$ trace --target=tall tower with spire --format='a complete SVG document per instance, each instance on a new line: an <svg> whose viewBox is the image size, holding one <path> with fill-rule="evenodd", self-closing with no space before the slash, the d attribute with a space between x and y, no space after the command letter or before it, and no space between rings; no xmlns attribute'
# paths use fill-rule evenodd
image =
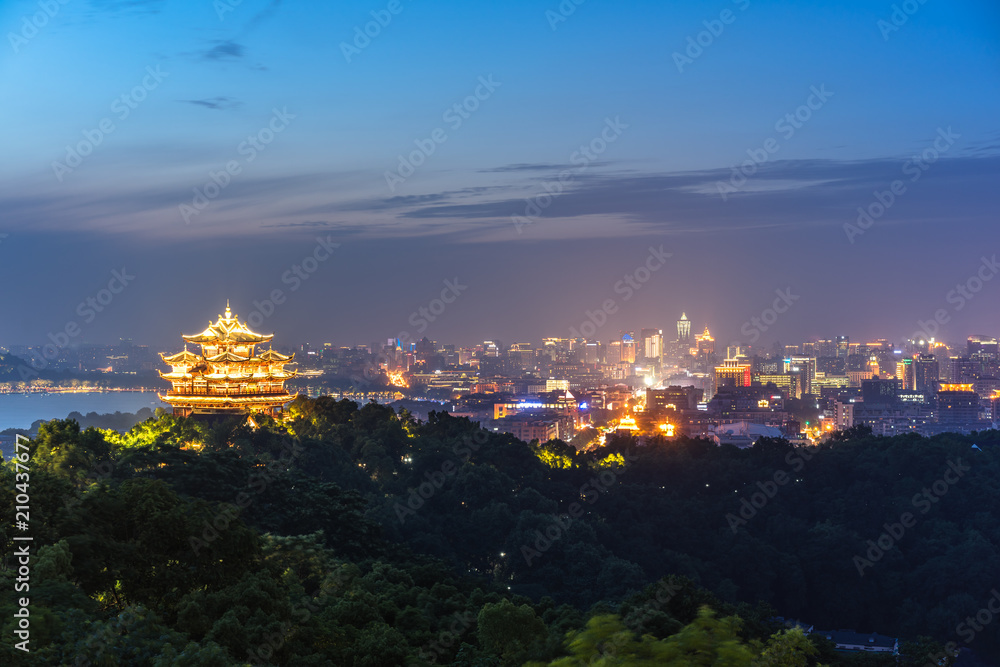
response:
<svg viewBox="0 0 1000 667"><path fill-rule="evenodd" d="M682 348L690 346L691 340L691 321L687 318L686 313L682 312L682 316L680 320L677 321L677 339Z"/></svg>
<svg viewBox="0 0 1000 667"><path fill-rule="evenodd" d="M174 414L181 416L204 415L234 415L246 413L265 413L276 417L283 405L294 398L283 387L283 382L295 376L296 372L283 369L295 356L283 355L270 349L258 354L254 348L258 345L271 342L274 334L259 334L252 331L233 314L227 300L225 314L199 334L183 335L185 346L183 351L172 355L160 354L163 361L173 369L167 373L160 372L161 377L171 382L172 389L159 397L172 406ZM200 352L189 351L188 344L199 346Z"/></svg>

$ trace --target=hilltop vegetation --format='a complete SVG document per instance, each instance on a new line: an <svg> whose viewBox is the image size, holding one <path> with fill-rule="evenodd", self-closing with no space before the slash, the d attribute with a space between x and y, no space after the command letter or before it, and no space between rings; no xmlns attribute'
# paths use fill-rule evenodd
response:
<svg viewBox="0 0 1000 667"><path fill-rule="evenodd" d="M818 448L799 450L780 440L765 440L747 451L686 439L638 446L628 438L614 439L597 453L579 453L566 443L527 444L439 412L418 423L405 411L324 398L295 400L284 425L263 417L256 428L235 422L212 425L166 416L140 423L126 434L81 428L72 419L44 424L31 446L31 529L37 554L31 575L32 653L25 656L3 642L4 663L16 653L22 664L71 664L80 655L92 664L207 665L248 664L428 665L598 664L643 665L717 665L897 664L890 658L845 658L816 636L784 631L771 619L778 614L827 628L850 627L913 639L902 665L925 665L947 640L966 645L960 623L983 607L1000 581L996 431L969 436L873 438L857 432ZM15 475L8 464L0 473L3 562L11 567ZM11 637L14 573L0 570L4 637ZM995 627L974 633L973 648L998 656Z"/></svg>

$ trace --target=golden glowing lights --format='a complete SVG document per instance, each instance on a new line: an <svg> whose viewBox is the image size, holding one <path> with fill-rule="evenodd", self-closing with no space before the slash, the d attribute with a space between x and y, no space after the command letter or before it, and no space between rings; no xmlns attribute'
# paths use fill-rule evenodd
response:
<svg viewBox="0 0 1000 667"><path fill-rule="evenodd" d="M294 398L284 389L283 382L295 376L297 372L284 370L284 365L293 359L295 355L283 355L270 349L256 356L254 348L257 344L270 341L274 334L263 335L253 332L233 314L227 303L226 314L200 334L183 337L186 342L200 345L201 355L190 351L185 347L183 352L171 355L160 354L163 361L172 367L171 371L159 375L172 383L172 390L159 398L173 406L175 414L180 415L254 412L277 413L283 405Z"/></svg>
<svg viewBox="0 0 1000 667"><path fill-rule="evenodd" d="M616 430L621 431L638 431L639 427L636 422L634 418L630 416L625 416L620 419Z"/></svg>
<svg viewBox="0 0 1000 667"><path fill-rule="evenodd" d="M661 423L658 427L663 434L668 437L674 437L675 427L672 423Z"/></svg>
<svg viewBox="0 0 1000 667"><path fill-rule="evenodd" d="M410 386L406 379L403 371L388 371L387 374L390 385L405 388Z"/></svg>

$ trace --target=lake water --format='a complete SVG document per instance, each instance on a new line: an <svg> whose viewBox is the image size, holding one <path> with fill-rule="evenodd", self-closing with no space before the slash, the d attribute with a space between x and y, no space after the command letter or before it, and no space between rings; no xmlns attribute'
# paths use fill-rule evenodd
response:
<svg viewBox="0 0 1000 667"><path fill-rule="evenodd" d="M159 399L156 392L129 392L46 393L12 394L0 394L0 430L11 428L29 428L34 421L64 418L75 411L85 415L90 412L101 414L118 412L133 413L144 407L152 409L168 406Z"/></svg>

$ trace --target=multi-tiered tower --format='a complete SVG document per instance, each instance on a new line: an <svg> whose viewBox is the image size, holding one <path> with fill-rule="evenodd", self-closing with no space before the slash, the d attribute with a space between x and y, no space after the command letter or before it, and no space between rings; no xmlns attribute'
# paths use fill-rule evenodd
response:
<svg viewBox="0 0 1000 667"><path fill-rule="evenodd" d="M180 416L203 415L233 415L245 413L264 413L274 416L280 413L283 405L294 398L283 387L284 381L295 376L296 372L285 370L284 366L294 358L294 354L286 356L269 349L257 355L255 345L271 342L273 334L264 335L253 332L233 314L227 301L226 313L200 334L182 336L186 342L200 346L200 354L189 351L186 344L184 351L173 355L160 354L164 362L173 368L169 373L160 373L161 377L172 382L172 389L160 398L172 406L174 414Z"/></svg>

